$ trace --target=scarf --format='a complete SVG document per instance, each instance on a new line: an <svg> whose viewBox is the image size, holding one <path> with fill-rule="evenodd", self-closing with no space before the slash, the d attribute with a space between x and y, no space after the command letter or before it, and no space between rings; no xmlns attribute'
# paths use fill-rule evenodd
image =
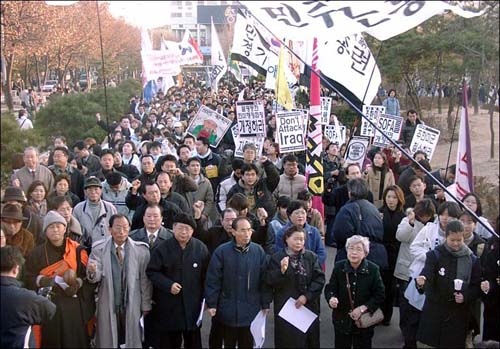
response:
<svg viewBox="0 0 500 349"><path fill-rule="evenodd" d="M307 271L304 265L303 258L304 250L300 251L301 252L296 253L292 251L287 247L285 250L287 255L289 256L289 263L292 268L296 282L296 286L297 286L299 293L303 294L307 289L306 281L307 277Z"/></svg>
<svg viewBox="0 0 500 349"><path fill-rule="evenodd" d="M469 283L471 275L472 267L472 260L471 255L474 253L463 243L459 251L454 251L445 243L443 244L445 248L453 257L457 259L457 267L456 278L464 281L464 283Z"/></svg>

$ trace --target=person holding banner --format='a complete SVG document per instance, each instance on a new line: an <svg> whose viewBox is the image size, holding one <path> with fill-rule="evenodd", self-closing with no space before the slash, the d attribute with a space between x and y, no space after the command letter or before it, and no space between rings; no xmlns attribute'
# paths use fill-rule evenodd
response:
<svg viewBox="0 0 500 349"><path fill-rule="evenodd" d="M302 227L290 226L282 236L286 247L272 255L266 274L266 282L273 290L275 329L275 348L319 348L320 342L319 315L305 334L278 315L281 309L290 297L297 300L294 305L298 308L305 306L318 316L320 311L320 297L325 281L325 277L318 260L318 256L313 252L305 249L305 241L308 233Z"/></svg>
<svg viewBox="0 0 500 349"><path fill-rule="evenodd" d="M411 143L416 130L418 124L423 124L423 122L418 118L417 113L415 110L411 109L407 111L407 119L406 119L403 127L401 139L403 140L405 144L409 146Z"/></svg>

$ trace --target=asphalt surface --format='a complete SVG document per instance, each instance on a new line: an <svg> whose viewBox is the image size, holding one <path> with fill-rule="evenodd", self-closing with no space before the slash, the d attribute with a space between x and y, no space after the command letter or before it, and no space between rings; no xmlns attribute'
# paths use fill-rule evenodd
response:
<svg viewBox="0 0 500 349"><path fill-rule="evenodd" d="M373 348L401 348L403 345L403 339L398 325L399 321L399 311L396 306L391 321L390 326L377 326L375 330L375 334L372 342ZM331 317L331 311L322 294L321 299L320 328L320 338L321 348L334 348L334 330ZM274 317L272 309L267 317L266 328L266 337L264 345L265 348L274 348ZM204 314L201 332L202 334L202 343L204 348L208 346L208 340L210 329L211 319L206 311ZM333 267L336 249L327 246L327 251L328 255L326 269L326 283L329 280Z"/></svg>

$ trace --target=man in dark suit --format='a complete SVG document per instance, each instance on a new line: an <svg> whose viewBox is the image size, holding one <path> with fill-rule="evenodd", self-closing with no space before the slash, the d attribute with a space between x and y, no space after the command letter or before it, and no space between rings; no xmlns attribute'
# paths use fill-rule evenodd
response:
<svg viewBox="0 0 500 349"><path fill-rule="evenodd" d="M130 238L136 241L141 241L146 243L150 245L150 250L158 246L161 242L166 240L172 237L173 235L170 229L168 229L162 226L163 214L162 216L163 210L158 204L149 204L146 208L145 212L143 217L144 227L139 229L133 230L130 234Z"/></svg>

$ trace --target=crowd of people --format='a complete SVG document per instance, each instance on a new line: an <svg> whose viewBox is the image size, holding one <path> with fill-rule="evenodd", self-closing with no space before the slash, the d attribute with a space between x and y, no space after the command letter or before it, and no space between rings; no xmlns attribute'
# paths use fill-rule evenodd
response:
<svg viewBox="0 0 500 349"><path fill-rule="evenodd" d="M312 323L305 333L277 314L292 298L295 308L305 307L318 316L322 295L331 308L336 347L371 348L375 325L388 326L397 305L405 348L428 347L472 347L472 339L481 333L483 340L500 341L500 319L499 239L482 212L481 197L469 192L460 204L447 200L442 190L416 163L432 172L426 153L417 150L411 159L396 149L371 147L363 165L344 162L345 146L323 138L323 154L325 189L322 198L324 213L312 206L313 196L306 188L304 152L281 154L277 141L274 96L258 81L245 88L225 81L215 94L186 77L183 87L172 87L164 94L161 90L149 103L135 96L130 99L130 110L109 126L96 114L96 122L109 134L103 142L90 138L68 141L62 136L55 136L53 147L45 152L34 145L27 147L2 198L1 285L2 302L1 347L89 347L202 348L200 308L211 315L210 348L252 348L255 343L249 327L257 315L267 316L273 303L275 327L275 347L315 348L320 346L319 316ZM188 134L185 130L202 104L237 123L235 104L238 99L264 99L268 132L261 153L257 144L245 144L242 158L234 157L235 141L229 131L215 148L207 137ZM419 120L415 111L408 109L400 145L409 152L409 146ZM445 186L454 182L455 166L435 169L433 176ZM326 245L337 248L335 264L327 284L325 275ZM400 113L395 91L391 91L385 107Z"/></svg>

